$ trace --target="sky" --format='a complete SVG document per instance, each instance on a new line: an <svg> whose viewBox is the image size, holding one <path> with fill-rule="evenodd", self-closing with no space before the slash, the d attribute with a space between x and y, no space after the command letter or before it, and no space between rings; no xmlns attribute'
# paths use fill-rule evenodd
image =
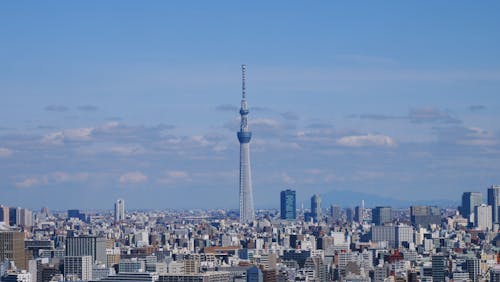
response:
<svg viewBox="0 0 500 282"><path fill-rule="evenodd" d="M249 122L252 131L251 154L254 196L256 208L276 208L279 204L279 192L287 188L296 189L299 202L308 206L308 200L315 192L325 196L324 206L332 204L347 205L339 195L356 195L356 201L385 198L397 204L433 200L459 201L463 191L486 191L487 186L500 183L500 5L497 1L421 1L413 3L394 1L341 2L331 1L177 1L71 1L27 2L5 1L0 3L0 204L33 208L45 206L55 209L111 209L117 198L124 198L128 208L237 208L239 146L236 136L239 125L238 109L241 97L241 64L247 64L247 96L250 109Z"/></svg>

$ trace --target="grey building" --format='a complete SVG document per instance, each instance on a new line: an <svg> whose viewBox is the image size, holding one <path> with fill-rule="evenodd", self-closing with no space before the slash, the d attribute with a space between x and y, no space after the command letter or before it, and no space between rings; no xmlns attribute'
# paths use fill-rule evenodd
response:
<svg viewBox="0 0 500 282"><path fill-rule="evenodd" d="M487 204L491 206L492 208L492 224L499 223L499 218L500 198L500 185L493 185L487 189Z"/></svg>
<svg viewBox="0 0 500 282"><path fill-rule="evenodd" d="M93 260L92 256L66 256L64 259L64 274L65 280L70 280L75 281L80 280L87 281L92 279L92 270Z"/></svg>
<svg viewBox="0 0 500 282"><path fill-rule="evenodd" d="M98 262L105 263L107 260L106 249L107 239L102 237L90 236L77 236L73 237L66 237L66 256L85 256L89 255L93 257L94 262Z"/></svg>
<svg viewBox="0 0 500 282"><path fill-rule="evenodd" d="M464 192L462 195L462 199L461 212L462 216L470 221L471 215L474 211L475 206L480 206L482 203L482 193L480 192Z"/></svg>
<svg viewBox="0 0 500 282"><path fill-rule="evenodd" d="M230 282L230 273L223 271L208 271L208 272L192 274L164 274L160 275L157 281L160 282Z"/></svg>
<svg viewBox="0 0 500 282"><path fill-rule="evenodd" d="M441 216L439 208L434 206L410 206L410 215L411 223L415 226L419 226L426 227L431 224L441 224Z"/></svg>
<svg viewBox="0 0 500 282"><path fill-rule="evenodd" d="M320 195L316 194L315 195L311 197L311 216L314 220L315 221L320 221L322 217L321 199Z"/></svg>
<svg viewBox="0 0 500 282"><path fill-rule="evenodd" d="M375 207L372 211L372 223L376 225L381 225L389 223L393 222L392 221L392 208L390 207L385 207L377 206L379 207Z"/></svg>

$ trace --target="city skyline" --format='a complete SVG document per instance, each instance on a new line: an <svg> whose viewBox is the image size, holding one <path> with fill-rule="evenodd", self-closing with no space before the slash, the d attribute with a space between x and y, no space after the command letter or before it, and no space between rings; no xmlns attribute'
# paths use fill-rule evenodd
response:
<svg viewBox="0 0 500 282"><path fill-rule="evenodd" d="M239 66L245 62L253 70L248 84L252 99L252 175L255 208L276 207L280 191L290 188L297 192L297 205L308 203L310 195L319 194L325 205L340 204L334 197L352 198L355 202L372 199L385 199L409 204L427 200L451 200L458 204L463 191L478 191L486 195L487 188L500 182L500 129L497 122L500 118L500 71L499 4L492 1L479 4L453 3L434 3L433 10L424 4L366 4L364 10L350 4L321 2L317 5L268 3L252 5L229 3L174 4L157 2L141 5L128 2L108 2L99 4L57 3L33 3L24 7L11 3L0 3L0 46L0 94L3 100L0 106L0 204L36 208L46 206L57 209L82 208L94 209L107 208L118 198L124 199L129 208L217 208L238 209L238 144L233 135L238 129Z"/></svg>

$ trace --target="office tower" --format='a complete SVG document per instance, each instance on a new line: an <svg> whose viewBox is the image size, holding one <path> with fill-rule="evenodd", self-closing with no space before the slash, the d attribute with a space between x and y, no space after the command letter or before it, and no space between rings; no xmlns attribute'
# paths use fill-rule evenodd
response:
<svg viewBox="0 0 500 282"><path fill-rule="evenodd" d="M27 270L27 263L25 250L24 237L24 232L12 231L0 231L0 262L7 260L14 261L17 268Z"/></svg>
<svg viewBox="0 0 500 282"><path fill-rule="evenodd" d="M66 281L88 281L92 279L92 270L93 260L92 256L65 256L64 259L64 276Z"/></svg>
<svg viewBox="0 0 500 282"><path fill-rule="evenodd" d="M346 218L347 222L352 222L354 219L354 212L352 208L347 208L346 211Z"/></svg>
<svg viewBox="0 0 500 282"><path fill-rule="evenodd" d="M20 221L19 217L20 215L20 208L16 207L12 207L10 208L9 209L9 221L11 226L14 226L19 225Z"/></svg>
<svg viewBox="0 0 500 282"><path fill-rule="evenodd" d="M470 281L475 282L479 281L480 267L480 261L476 258L470 258L466 260L466 266Z"/></svg>
<svg viewBox="0 0 500 282"><path fill-rule="evenodd" d="M475 207L474 212L474 227L475 227L480 230L492 230L492 208L491 206L482 204L483 205L477 206Z"/></svg>
<svg viewBox="0 0 500 282"><path fill-rule="evenodd" d="M316 222L321 221L322 217L321 199L320 195L316 194L311 197L311 216Z"/></svg>
<svg viewBox="0 0 500 282"><path fill-rule="evenodd" d="M491 206L492 208L492 222L493 224L497 224L499 223L499 219L500 199L500 185L493 185L487 189L487 204Z"/></svg>
<svg viewBox="0 0 500 282"><path fill-rule="evenodd" d="M115 213L114 215L115 223L117 223L121 222L125 220L125 204L123 199L118 199L115 204Z"/></svg>
<svg viewBox="0 0 500 282"><path fill-rule="evenodd" d="M363 214L361 206L356 206L354 209L354 221L359 222L357 223L361 223L362 221L362 214Z"/></svg>
<svg viewBox="0 0 500 282"><path fill-rule="evenodd" d="M0 223L2 223L2 221L5 225L9 225L10 220L9 215L9 208L5 206L1 205L0 206Z"/></svg>
<svg viewBox="0 0 500 282"><path fill-rule="evenodd" d="M280 205L281 219L291 220L295 220L296 218L296 193L294 190L286 189L288 190L281 191L280 198Z"/></svg>
<svg viewBox="0 0 500 282"><path fill-rule="evenodd" d="M432 258L432 281L435 282L443 282L445 281L446 269L446 259L444 256L440 255L433 255Z"/></svg>
<svg viewBox="0 0 500 282"><path fill-rule="evenodd" d="M441 224L441 216L439 208L434 206L410 206L410 215L411 223L415 226L419 226L426 227L431 224Z"/></svg>
<svg viewBox="0 0 500 282"><path fill-rule="evenodd" d="M359 223L363 223L365 219L365 203L363 199L361 202L359 213Z"/></svg>
<svg viewBox="0 0 500 282"><path fill-rule="evenodd" d="M20 208L22 209L19 209L19 226L27 227L31 227L33 224L33 215L32 211L24 208Z"/></svg>
<svg viewBox="0 0 500 282"><path fill-rule="evenodd" d="M478 192L464 192L462 196L462 198L461 213L463 217L469 220L469 222L472 222L471 215L474 211L474 208L482 204L482 193Z"/></svg>
<svg viewBox="0 0 500 282"><path fill-rule="evenodd" d="M340 206L332 205L330 208L330 213L331 219L333 222L337 222L341 221L342 214Z"/></svg>
<svg viewBox="0 0 500 282"><path fill-rule="evenodd" d="M42 217L46 218L50 216L50 212L48 208L46 207L42 207L40 211Z"/></svg>
<svg viewBox="0 0 500 282"><path fill-rule="evenodd" d="M375 207L372 212L372 220L373 224L377 225L381 225L392 222L392 208L390 207L382 207L378 206L380 207Z"/></svg>
<svg viewBox="0 0 500 282"><path fill-rule="evenodd" d="M107 245L107 239L102 237L90 236L79 236L75 237L66 237L66 256L92 256L95 262L106 263L107 259L106 251Z"/></svg>
<svg viewBox="0 0 500 282"><path fill-rule="evenodd" d="M255 219L252 187L250 159L250 150L249 145L252 135L251 131L249 130L247 118L249 111L246 99L246 88L245 84L246 66L242 64L242 98L240 112L241 119L240 126L240 130L237 135L240 145L240 166L239 189L240 219L240 223L247 223L251 222Z"/></svg>
<svg viewBox="0 0 500 282"><path fill-rule="evenodd" d="M389 248L397 248L401 247L405 243L414 243L413 234L413 229L411 226L401 225L396 226L392 225L381 226L377 225L372 227L371 234L371 240L374 242L387 242Z"/></svg>

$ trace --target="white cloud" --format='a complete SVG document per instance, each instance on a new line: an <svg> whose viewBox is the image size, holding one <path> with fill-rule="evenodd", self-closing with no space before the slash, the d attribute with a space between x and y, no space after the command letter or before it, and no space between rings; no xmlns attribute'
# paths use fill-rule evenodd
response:
<svg viewBox="0 0 500 282"><path fill-rule="evenodd" d="M249 125L252 126L252 125L257 126L264 126L272 128L277 129L281 127L281 123L278 121L274 119L268 118L257 118L249 121Z"/></svg>
<svg viewBox="0 0 500 282"><path fill-rule="evenodd" d="M457 142L458 144L472 146L493 146L499 144L499 141L494 134L490 131L488 131L478 127L468 127L467 132L463 138Z"/></svg>
<svg viewBox="0 0 500 282"><path fill-rule="evenodd" d="M138 145L128 145L124 146L113 146L109 149L110 151L111 152L118 155L129 156L142 154L146 152L146 151L142 146Z"/></svg>
<svg viewBox="0 0 500 282"><path fill-rule="evenodd" d="M342 146L355 147L376 146L389 147L393 147L397 145L394 139L388 136L382 135L378 135L366 134L368 135L363 135L347 136L340 138L336 142L337 144Z"/></svg>
<svg viewBox="0 0 500 282"><path fill-rule="evenodd" d="M168 177L173 178L180 179L184 179L188 177L190 175L185 171L168 171L167 174Z"/></svg>
<svg viewBox="0 0 500 282"><path fill-rule="evenodd" d="M0 157L8 157L12 155L13 151L7 148L1 147L0 148Z"/></svg>
<svg viewBox="0 0 500 282"><path fill-rule="evenodd" d="M86 141L91 140L91 135L94 129L92 128L76 128L74 129L69 129L61 131L52 132L43 136L42 140L42 144L51 145L61 145L67 141Z"/></svg>
<svg viewBox="0 0 500 282"><path fill-rule="evenodd" d="M43 184L47 184L42 182L43 179L38 177L29 177L15 183L16 187L21 188L27 188L38 185Z"/></svg>
<svg viewBox="0 0 500 282"><path fill-rule="evenodd" d="M159 178L158 182L162 184L176 184L190 182L192 181L190 174L187 171L177 170L166 171L165 174L160 178Z"/></svg>
<svg viewBox="0 0 500 282"><path fill-rule="evenodd" d="M296 180L292 177L286 173L282 173L282 181L287 184L290 185L294 185L296 182Z"/></svg>
<svg viewBox="0 0 500 282"><path fill-rule="evenodd" d="M136 171L132 172L128 172L121 175L119 179L119 182L123 184L136 184L146 182L148 179L148 177L144 174L141 172Z"/></svg>
<svg viewBox="0 0 500 282"><path fill-rule="evenodd" d="M71 182L83 182L88 180L89 174L85 172L73 173L68 173L60 171L55 172L42 175L26 177L15 183L15 186L19 188L26 188L34 186L43 185L62 183Z"/></svg>

